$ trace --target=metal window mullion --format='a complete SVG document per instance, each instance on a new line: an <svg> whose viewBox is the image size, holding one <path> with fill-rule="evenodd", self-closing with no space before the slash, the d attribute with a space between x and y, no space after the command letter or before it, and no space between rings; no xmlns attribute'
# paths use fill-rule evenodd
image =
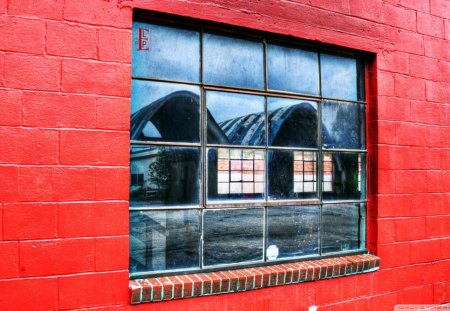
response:
<svg viewBox="0 0 450 311"><path fill-rule="evenodd" d="M203 28L200 28L199 35L199 43L200 53L199 58L200 63L199 70L200 81L201 85L200 86L201 100L200 105L201 107L200 112L201 126L200 130L201 132L200 136L201 140L201 165L200 196L201 203L200 216L200 239L198 248L199 256L199 268L203 269L204 266L203 261L204 230L204 211L206 206L207 198L207 165L208 167L207 156L206 142L207 136L207 123L206 92L203 86Z"/></svg>

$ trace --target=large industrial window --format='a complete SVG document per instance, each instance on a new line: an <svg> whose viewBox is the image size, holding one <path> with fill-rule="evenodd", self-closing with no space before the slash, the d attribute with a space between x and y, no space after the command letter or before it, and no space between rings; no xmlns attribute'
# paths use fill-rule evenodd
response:
<svg viewBox="0 0 450 311"><path fill-rule="evenodd" d="M366 194L365 99L364 89L365 67L364 60L351 54L341 54L300 46L294 43L256 35L250 36L207 28L150 21L135 21L133 25L130 172L130 269L132 277L257 265L361 252L365 252Z"/></svg>

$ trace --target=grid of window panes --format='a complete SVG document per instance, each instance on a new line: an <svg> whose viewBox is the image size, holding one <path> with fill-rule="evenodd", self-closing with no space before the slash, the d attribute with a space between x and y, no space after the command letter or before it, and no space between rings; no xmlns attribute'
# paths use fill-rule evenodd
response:
<svg viewBox="0 0 450 311"><path fill-rule="evenodd" d="M364 251L365 247L366 179L364 62L356 57L334 54L258 37L246 37L238 34L222 33L205 28L136 20L133 24L130 172L130 273L135 277L185 271L204 271L217 268L245 266Z"/></svg>

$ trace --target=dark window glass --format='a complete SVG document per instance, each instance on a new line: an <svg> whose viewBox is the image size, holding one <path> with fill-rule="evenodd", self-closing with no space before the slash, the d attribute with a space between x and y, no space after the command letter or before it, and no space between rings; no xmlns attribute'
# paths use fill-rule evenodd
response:
<svg viewBox="0 0 450 311"><path fill-rule="evenodd" d="M352 100L362 100L363 98L362 86L360 82L362 79L358 75L360 63L354 58L339 56L335 55L321 54L320 58L321 60L321 75L322 97Z"/></svg>
<svg viewBox="0 0 450 311"><path fill-rule="evenodd" d="M206 98L208 113L208 144L215 144L250 145L265 145L265 119L264 108L265 104L264 97L259 96L222 92L206 92Z"/></svg>
<svg viewBox="0 0 450 311"><path fill-rule="evenodd" d="M276 199L292 199L313 198L317 197L317 152L301 151L277 150L269 150L268 154L269 168L268 174L269 190L269 198L273 200Z"/></svg>
<svg viewBox="0 0 450 311"><path fill-rule="evenodd" d="M267 99L269 130L269 146L296 147L317 147L317 103L303 100L270 97Z"/></svg>
<svg viewBox="0 0 450 311"><path fill-rule="evenodd" d="M180 211L130 211L130 273L134 272L167 270L187 268L199 268L199 262L200 220L200 211L196 210L184 210Z"/></svg>
<svg viewBox="0 0 450 311"><path fill-rule="evenodd" d="M360 208L359 204L338 204L336 205L324 205L322 208L322 253L337 252L353 250L360 248Z"/></svg>
<svg viewBox="0 0 450 311"><path fill-rule="evenodd" d="M361 104L328 101L324 101L322 107L322 127L323 146L326 148L338 148L361 149L364 147L365 143L364 138L365 134L365 130L364 126L365 122L365 106Z"/></svg>
<svg viewBox="0 0 450 311"><path fill-rule="evenodd" d="M264 209L257 209L232 209L210 210L204 211L204 227L203 262L205 266L246 262L263 260Z"/></svg>
<svg viewBox="0 0 450 311"><path fill-rule="evenodd" d="M245 200L264 199L265 159L264 150L218 148L210 148L208 151L208 200Z"/></svg>
<svg viewBox="0 0 450 311"><path fill-rule="evenodd" d="M282 207L268 208L268 250L269 254L266 254L269 260L271 259L293 257L319 254L319 236L320 206L297 206L295 207ZM275 258L269 256L272 249L278 250L278 256Z"/></svg>
<svg viewBox="0 0 450 311"><path fill-rule="evenodd" d="M169 27L146 23L134 22L132 30L133 34L132 73L133 77L146 78L155 78L198 82L200 74L200 36L198 31Z"/></svg>
<svg viewBox="0 0 450 311"><path fill-rule="evenodd" d="M263 45L261 41L254 41L246 39L242 39L208 33L203 34L203 83L210 84L232 86L246 88L253 88L262 89L264 85Z"/></svg>
<svg viewBox="0 0 450 311"><path fill-rule="evenodd" d="M130 207L146 207L166 205L199 205L200 165L200 148L180 147L155 147L132 146L130 156L131 160L130 167L131 174L144 174L142 185L130 185Z"/></svg>
<svg viewBox="0 0 450 311"><path fill-rule="evenodd" d="M365 155L363 154L338 152L325 152L323 155L323 198L326 200L359 200L365 198L365 191L366 187L365 182Z"/></svg>
<svg viewBox="0 0 450 311"><path fill-rule="evenodd" d="M301 49L288 47L272 44L267 44L268 85L269 89L315 95L319 94L319 78L318 57L318 53L307 51Z"/></svg>
<svg viewBox="0 0 450 311"><path fill-rule="evenodd" d="M130 136L131 140L148 141L157 141L188 142L195 143L200 141L199 131L200 117L200 88L196 86L183 85L179 84L133 80L131 99L132 103Z"/></svg>

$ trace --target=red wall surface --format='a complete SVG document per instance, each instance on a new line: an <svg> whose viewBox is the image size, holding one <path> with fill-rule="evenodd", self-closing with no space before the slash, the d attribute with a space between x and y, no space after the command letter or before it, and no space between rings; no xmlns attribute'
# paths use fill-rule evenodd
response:
<svg viewBox="0 0 450 311"><path fill-rule="evenodd" d="M146 1L0 0L0 310L196 310L306 310L314 304L321 310L392 310L396 303L441 303L450 301L450 25L450 2L446 0L164 0ZM368 120L370 168L369 227L369 249L381 258L381 269L373 273L239 293L130 306L128 288L128 191L131 36L132 11L133 7L214 21L377 53L372 65Z"/></svg>

